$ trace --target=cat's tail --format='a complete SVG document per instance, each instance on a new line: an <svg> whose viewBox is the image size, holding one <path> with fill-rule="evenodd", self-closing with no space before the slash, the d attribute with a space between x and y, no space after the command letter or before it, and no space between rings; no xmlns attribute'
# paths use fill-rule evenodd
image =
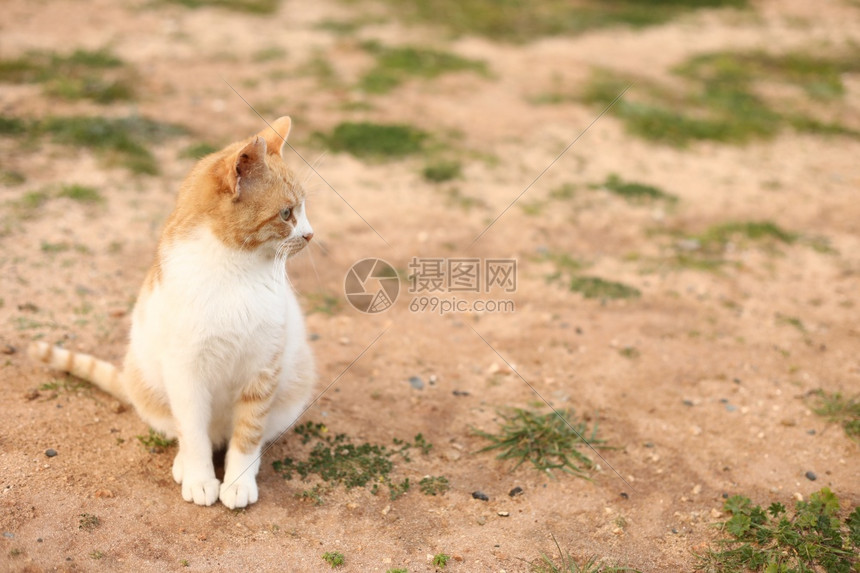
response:
<svg viewBox="0 0 860 573"><path fill-rule="evenodd" d="M53 368L66 372L94 384L104 391L123 401L129 402L121 383L119 370L112 364L87 354L73 352L57 346L52 346L44 342L32 342L27 350L31 358L48 364Z"/></svg>

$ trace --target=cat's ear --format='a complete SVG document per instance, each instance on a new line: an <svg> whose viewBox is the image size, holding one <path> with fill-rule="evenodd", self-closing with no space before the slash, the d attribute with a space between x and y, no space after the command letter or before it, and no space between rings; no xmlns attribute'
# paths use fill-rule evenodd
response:
<svg viewBox="0 0 860 573"><path fill-rule="evenodd" d="M282 155L283 147L286 142L290 132L291 126L291 118L288 116L282 116L270 124L257 135L263 137L268 145L268 153Z"/></svg>
<svg viewBox="0 0 860 573"><path fill-rule="evenodd" d="M234 159L231 166L231 171L229 179L234 200L239 200L243 183L247 183L262 172L265 168L265 158L267 150L267 144L265 139L259 135L254 137L252 141L239 150Z"/></svg>

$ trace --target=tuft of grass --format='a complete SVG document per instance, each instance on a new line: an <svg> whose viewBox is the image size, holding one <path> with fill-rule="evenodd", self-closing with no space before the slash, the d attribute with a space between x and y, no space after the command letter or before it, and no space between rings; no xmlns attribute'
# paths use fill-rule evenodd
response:
<svg viewBox="0 0 860 573"><path fill-rule="evenodd" d="M657 187L651 185L635 182L625 182L616 174L610 174L607 178L605 182L594 187L604 189L630 202L638 202L660 200L666 201L672 203L677 202L677 197L664 191Z"/></svg>
<svg viewBox="0 0 860 573"><path fill-rule="evenodd" d="M703 250L707 252L723 251L730 242L734 240L757 242L765 241L775 243L792 244L799 238L798 234L785 230L774 222L763 220L765 221L740 221L721 223L710 227L693 239L699 241Z"/></svg>
<svg viewBox="0 0 860 573"><path fill-rule="evenodd" d="M57 197L64 197L81 203L94 204L103 203L105 199L98 190L92 187L76 184L64 185L57 193Z"/></svg>
<svg viewBox="0 0 860 573"><path fill-rule="evenodd" d="M825 487L811 495L809 501L797 501L793 516L781 502L772 502L765 511L759 504L754 506L748 497L735 495L727 499L723 507L732 517L719 525L724 537L717 542L718 549L709 549L706 554L698 556L697 570L712 571L735 571L746 570L772 572L790 571L807 572L817 571L848 572L856 569L860 562L860 507L856 507L843 522L840 518L840 501L830 489Z"/></svg>
<svg viewBox="0 0 860 573"><path fill-rule="evenodd" d="M487 75L487 67L485 62L462 57L452 53L433 49L415 46L388 47L373 41L363 43L363 48L376 57L376 65L361 78L359 85L365 92L377 94L387 93L411 77L433 79L445 73L461 71L472 71Z"/></svg>
<svg viewBox="0 0 860 573"><path fill-rule="evenodd" d="M334 551L336 552L327 552L322 555L322 559L328 563L332 569L343 565L345 561L344 555L342 553Z"/></svg>
<svg viewBox="0 0 860 573"><path fill-rule="evenodd" d="M135 173L150 174L157 174L159 170L156 160L147 147L149 143L160 142L169 137L184 134L185 129L175 125L164 123L133 115L121 118L90 117L84 116L52 117L38 123L37 127L40 132L50 134L55 142L67 145L92 149L110 163L119 164Z"/></svg>
<svg viewBox="0 0 860 573"><path fill-rule="evenodd" d="M445 27L455 35L480 35L497 41L524 42L546 36L579 34L592 29L623 25L639 28L663 23L677 16L699 8L747 7L747 0L658 0L646 3L633 0L584 0L576 3L565 0L535 0L528 2L513 0L418 0L406 3L387 0L397 15L411 22L427 22Z"/></svg>
<svg viewBox="0 0 860 573"><path fill-rule="evenodd" d="M634 573L639 573L634 569L626 567L610 566L606 565L595 557L591 557L581 564L577 563L571 555L563 551L560 546L553 534L552 538L558 552L558 562L546 554L541 552L541 559L530 563L532 573L621 573L625 572Z"/></svg>
<svg viewBox="0 0 860 573"><path fill-rule="evenodd" d="M426 442L421 434L416 435L413 442L395 441L396 448L367 443L355 445L346 434L328 435L325 425L309 422L295 429L302 438L303 445L316 440L314 447L308 452L306 461L297 461L289 457L273 462L274 469L290 481L297 473L303 481L314 474L332 486L344 485L347 489L370 486L371 493L377 494L381 485L388 487L390 499L395 500L409 490L410 485L408 477L400 481L394 481L391 475L394 469L393 456L398 455L406 462L410 461L408 451L413 448L418 448L426 454L432 446ZM315 492L318 498L321 490L315 488Z"/></svg>
<svg viewBox="0 0 860 573"><path fill-rule="evenodd" d="M255 52L252 56L253 61L258 62L266 62L284 59L287 55L287 51L283 48L279 46L271 46Z"/></svg>
<svg viewBox="0 0 860 573"><path fill-rule="evenodd" d="M425 180L429 182L438 183L446 182L452 180L461 176L462 172L462 163L458 160L437 160L426 164L422 171L422 175Z"/></svg>
<svg viewBox="0 0 860 573"><path fill-rule="evenodd" d="M278 9L280 4L280 0L162 0L164 1L194 9L206 7L216 7L245 13L263 15L275 13Z"/></svg>
<svg viewBox="0 0 860 573"><path fill-rule="evenodd" d="M27 130L28 124L20 118L0 115L0 135L11 136L23 135Z"/></svg>
<svg viewBox="0 0 860 573"><path fill-rule="evenodd" d="M200 143L193 144L187 147L180 152L180 158L199 160L206 156L219 150L220 148L212 144L205 142L198 142Z"/></svg>
<svg viewBox="0 0 860 573"><path fill-rule="evenodd" d="M165 450L177 444L177 439L168 439L162 434L150 428L147 436L140 435L136 436L138 440L146 449L155 453L161 453Z"/></svg>
<svg viewBox="0 0 860 573"><path fill-rule="evenodd" d="M386 573L408 573L408 569L404 568L395 568L391 569L387 569Z"/></svg>
<svg viewBox="0 0 860 573"><path fill-rule="evenodd" d="M327 292L321 291L310 292L305 295L307 301L306 305L308 314L319 313L329 316L333 316L341 310L342 301L341 297L335 296Z"/></svg>
<svg viewBox="0 0 860 573"><path fill-rule="evenodd" d="M432 559L432 563L435 567L443 569L446 567L450 557L449 555L442 553L434 555Z"/></svg>
<svg viewBox="0 0 860 573"><path fill-rule="evenodd" d="M329 136L321 136L326 143L333 151L344 151L360 158L398 158L421 151L428 136L426 132L408 125L398 124L379 124L368 122L344 122L337 125Z"/></svg>
<svg viewBox="0 0 860 573"><path fill-rule="evenodd" d="M90 558L94 559L95 560L99 560L103 558L104 557L104 553L102 551L98 550L94 550L89 554Z"/></svg>
<svg viewBox="0 0 860 573"><path fill-rule="evenodd" d="M79 515L79 529L89 531L93 530L100 526L101 523L99 518L95 515L87 513L83 513Z"/></svg>
<svg viewBox="0 0 860 573"><path fill-rule="evenodd" d="M419 490L426 495L436 496L447 492L450 488L450 486L447 478L442 476L425 476L419 483Z"/></svg>
<svg viewBox="0 0 860 573"><path fill-rule="evenodd" d="M829 422L841 424L847 436L860 441L860 395L848 397L839 392L829 393L820 389L811 393L811 401L810 405L813 412L826 418Z"/></svg>
<svg viewBox="0 0 860 573"><path fill-rule="evenodd" d="M69 100L88 99L101 103L132 100L135 96L133 72L116 56L106 48L93 51L79 49L67 55L44 52L31 52L15 59L7 60L0 60L0 82L21 83L38 83L43 85L46 93Z"/></svg>
<svg viewBox="0 0 860 573"><path fill-rule="evenodd" d="M22 173L18 171L12 170L0 169L0 185L10 187L20 185L26 181L26 176Z"/></svg>
<svg viewBox="0 0 860 573"><path fill-rule="evenodd" d="M597 424L589 431L587 422L576 420L573 410L553 412L542 414L532 410L515 408L507 412L497 412L503 418L498 433L493 434L473 429L475 434L489 441L491 444L478 451L502 450L496 458L515 460L514 470L527 461L536 469L552 476L552 470L557 469L588 479L588 471L594 468L594 464L590 457L579 450L588 444L596 448L605 448L605 441L597 438Z"/></svg>
<svg viewBox="0 0 860 573"><path fill-rule="evenodd" d="M613 299L624 299L637 298L641 295L641 291L633 287L618 282L606 280L598 277L584 276L574 276L569 283L569 290L573 292L577 292L581 294L586 298Z"/></svg>
<svg viewBox="0 0 860 573"><path fill-rule="evenodd" d="M637 359L641 356L641 352L636 348L632 346L626 346L618 350L619 354L623 357L633 360Z"/></svg>

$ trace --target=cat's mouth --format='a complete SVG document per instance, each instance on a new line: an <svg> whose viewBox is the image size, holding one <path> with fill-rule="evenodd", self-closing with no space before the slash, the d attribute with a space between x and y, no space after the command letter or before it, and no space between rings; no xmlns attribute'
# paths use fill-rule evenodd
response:
<svg viewBox="0 0 860 573"><path fill-rule="evenodd" d="M277 249L277 256L288 259L294 256L303 250L309 243L309 241L301 237L296 237L298 238L289 239L278 244Z"/></svg>

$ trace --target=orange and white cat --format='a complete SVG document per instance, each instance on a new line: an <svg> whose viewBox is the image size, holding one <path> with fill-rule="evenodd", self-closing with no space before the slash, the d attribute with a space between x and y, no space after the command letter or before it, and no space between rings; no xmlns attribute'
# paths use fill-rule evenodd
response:
<svg viewBox="0 0 860 573"><path fill-rule="evenodd" d="M159 242L156 257L141 289L133 313L130 342L122 371L97 358L36 342L29 347L31 356L93 383L120 399L132 403L143 420L169 437L177 437L180 445L171 470L185 500L211 506L218 498L230 509L244 507L258 500L256 480L263 443L275 439L295 421L309 401L315 376L313 356L308 344L301 310L286 275L285 260L302 250L314 236L305 211L305 192L283 160L282 150L291 126L290 117L282 117L251 139L239 142L200 160L184 182ZM223 484L216 477L213 464L213 448L227 446Z"/></svg>

